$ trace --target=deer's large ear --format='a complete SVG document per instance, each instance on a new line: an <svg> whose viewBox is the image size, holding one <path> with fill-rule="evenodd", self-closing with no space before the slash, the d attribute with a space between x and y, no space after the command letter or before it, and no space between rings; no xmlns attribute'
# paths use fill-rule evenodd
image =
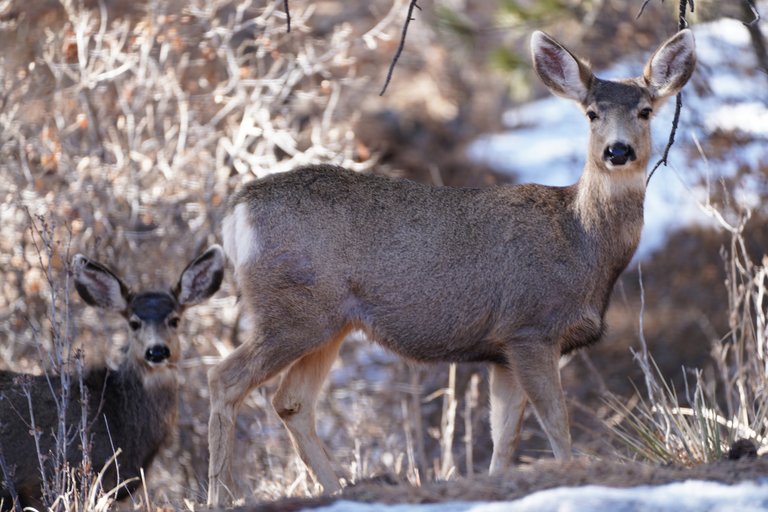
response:
<svg viewBox="0 0 768 512"><path fill-rule="evenodd" d="M222 282L225 263L224 253L220 245L213 245L204 253L191 261L182 273L177 284L174 288L173 292L182 306L189 306L197 304L212 296L219 288Z"/></svg>
<svg viewBox="0 0 768 512"><path fill-rule="evenodd" d="M121 279L105 266L87 258L80 254L76 254L72 260L75 287L82 299L88 304L92 306L110 310L123 311L127 309L131 294L130 290Z"/></svg>
<svg viewBox="0 0 768 512"><path fill-rule="evenodd" d="M684 29L668 40L656 51L645 66L643 78L655 97L659 99L677 94L690 78L694 70L696 61L694 36L690 29Z"/></svg>
<svg viewBox="0 0 768 512"><path fill-rule="evenodd" d="M587 96L588 89L593 77L590 67L579 59L554 39L540 31L535 31L531 39L531 48L534 68L541 80L554 94L574 100L580 103L584 102Z"/></svg>

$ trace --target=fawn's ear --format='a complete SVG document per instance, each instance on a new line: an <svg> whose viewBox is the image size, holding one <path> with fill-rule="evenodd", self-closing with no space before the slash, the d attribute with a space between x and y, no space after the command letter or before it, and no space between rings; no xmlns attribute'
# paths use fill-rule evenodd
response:
<svg viewBox="0 0 768 512"><path fill-rule="evenodd" d="M665 42L651 57L645 67L643 77L655 98L660 99L677 94L691 77L696 64L695 41L691 29L684 29Z"/></svg>
<svg viewBox="0 0 768 512"><path fill-rule="evenodd" d="M531 47L534 69L542 81L554 94L583 103L587 97L588 89L593 77L590 67L578 58L554 39L543 32L535 31L531 39Z"/></svg>
<svg viewBox="0 0 768 512"><path fill-rule="evenodd" d="M197 304L212 296L219 288L222 282L225 263L224 253L220 245L213 245L202 254L189 263L182 273L177 284L173 289L173 293L182 306L189 306Z"/></svg>
<svg viewBox="0 0 768 512"><path fill-rule="evenodd" d="M130 290L121 279L105 266L97 262L90 260L78 253L73 259L72 263L76 289L81 298L89 305L105 309L119 311L126 311L131 295Z"/></svg>

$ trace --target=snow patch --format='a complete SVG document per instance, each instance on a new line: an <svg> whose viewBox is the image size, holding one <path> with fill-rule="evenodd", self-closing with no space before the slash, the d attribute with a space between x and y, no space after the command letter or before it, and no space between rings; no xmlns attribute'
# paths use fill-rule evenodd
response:
<svg viewBox="0 0 768 512"><path fill-rule="evenodd" d="M691 480L659 486L642 486L631 488L613 488L601 486L563 487L537 492L518 500L501 502L457 502L426 504L402 504L394 505L361 503L343 500L328 506L310 510L314 512L606 512L631 512L647 510L658 512L723 512L727 511L752 512L768 510L768 485L747 482L731 486L713 482Z"/></svg>

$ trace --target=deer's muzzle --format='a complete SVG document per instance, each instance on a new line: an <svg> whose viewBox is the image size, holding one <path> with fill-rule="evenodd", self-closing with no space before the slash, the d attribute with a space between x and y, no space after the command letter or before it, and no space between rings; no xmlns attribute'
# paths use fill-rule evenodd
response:
<svg viewBox="0 0 768 512"><path fill-rule="evenodd" d="M604 151L603 158L607 161L616 166L624 165L629 161L633 161L637 159L634 149L630 146L621 142L617 142L606 147Z"/></svg>
<svg viewBox="0 0 768 512"><path fill-rule="evenodd" d="M169 358L171 354L170 350L167 346L163 345L154 345L146 350L145 355L146 360L152 363L160 363Z"/></svg>

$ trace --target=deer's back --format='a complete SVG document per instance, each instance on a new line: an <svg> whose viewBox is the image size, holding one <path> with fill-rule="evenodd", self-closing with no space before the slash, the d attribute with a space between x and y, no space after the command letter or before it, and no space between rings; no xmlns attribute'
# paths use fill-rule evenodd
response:
<svg viewBox="0 0 768 512"><path fill-rule="evenodd" d="M350 320L366 328L378 341L410 357L425 360L503 360L502 345L516 336L523 337L534 332L556 335L583 316L585 310L602 312L603 293L594 291L593 276L597 250L573 213L574 187L563 188L528 185L473 189L425 186L408 181L362 175L331 166L315 166L253 182L242 188L230 205L229 216L245 215L247 222L234 229L242 241L241 229L252 229L249 257L231 247L227 250L242 276L244 292L261 317L284 315L283 306L268 299L275 296L302 304L307 315L330 317L329 333Z"/></svg>

